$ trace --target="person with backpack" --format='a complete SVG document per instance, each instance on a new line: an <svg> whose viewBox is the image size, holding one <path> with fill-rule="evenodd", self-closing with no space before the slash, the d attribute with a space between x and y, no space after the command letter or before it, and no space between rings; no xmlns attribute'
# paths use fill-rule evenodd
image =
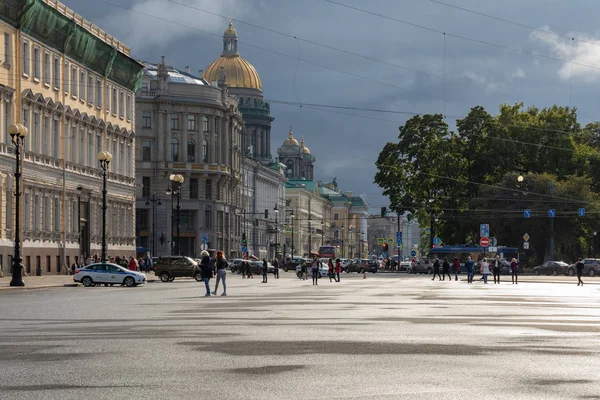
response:
<svg viewBox="0 0 600 400"><path fill-rule="evenodd" d="M442 279L440 275L440 263L438 258L436 256L436 258L433 264L433 276L432 280L435 280L436 274L441 282Z"/></svg>
<svg viewBox="0 0 600 400"><path fill-rule="evenodd" d="M220 296L226 296L226 271L228 264L226 260L222 251L217 251L216 258L216 263L217 274L215 290L212 294L217 296L217 292L220 281L222 281L223 285L223 292Z"/></svg>
<svg viewBox="0 0 600 400"><path fill-rule="evenodd" d="M455 275L455 281L458 281L458 275L461 271L461 264L458 258L456 256L453 261L453 271Z"/></svg>
<svg viewBox="0 0 600 400"><path fill-rule="evenodd" d="M444 257L443 265L442 280L445 280L445 276L448 275L450 281L452 280L449 272L450 268L450 265L446 257Z"/></svg>
<svg viewBox="0 0 600 400"><path fill-rule="evenodd" d="M200 265L201 271L201 277L205 284L206 292L205 296L210 296L211 294L210 289L210 285L209 281L213 276L213 272L210 257L208 252L204 250L201 253L201 257L202 257Z"/></svg>

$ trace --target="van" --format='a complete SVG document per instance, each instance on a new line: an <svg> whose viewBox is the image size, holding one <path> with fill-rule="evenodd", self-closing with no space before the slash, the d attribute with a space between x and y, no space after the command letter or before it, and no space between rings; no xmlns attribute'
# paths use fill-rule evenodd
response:
<svg viewBox="0 0 600 400"><path fill-rule="evenodd" d="M189 257L183 256L164 256L158 258L154 264L155 275L159 277L162 282L171 282L178 277L194 277L198 281L202 281L201 271L197 263Z"/></svg>

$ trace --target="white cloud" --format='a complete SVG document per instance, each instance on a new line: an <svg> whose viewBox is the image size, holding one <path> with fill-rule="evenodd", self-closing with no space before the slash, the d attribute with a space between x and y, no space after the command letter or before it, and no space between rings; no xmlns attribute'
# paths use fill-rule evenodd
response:
<svg viewBox="0 0 600 400"><path fill-rule="evenodd" d="M132 48L135 53L154 47L167 45L177 40L188 36L202 34L197 30L188 28L188 26L215 33L222 33L227 26L227 21L223 18L163 0L144 0L130 7L130 10L119 9L105 17L99 25ZM232 9L238 13L242 11L242 0L221 0L217 2L210 0L179 0L179 2L215 13L228 16ZM174 24L166 21L174 21L181 25ZM239 15L231 15L235 18Z"/></svg>
<svg viewBox="0 0 600 400"><path fill-rule="evenodd" d="M524 71L520 68L516 68L514 71L502 79L495 79L486 77L479 73L472 71L465 71L462 76L472 81L482 88L488 91L494 91L505 88L511 83L518 79L523 79L526 75Z"/></svg>
<svg viewBox="0 0 600 400"><path fill-rule="evenodd" d="M588 42L595 42L600 43L600 39L595 38L588 35L569 33L563 37L553 34L545 33L538 31L533 31L530 35L530 39L543 44L550 48L553 56L566 60L561 66L558 71L559 77L563 80L567 80L573 77L578 77L582 78L586 81L594 81L600 77L600 69L590 68L584 65L593 66L600 66L600 45ZM542 27L541 30L551 31L549 27ZM574 36L577 40L571 40Z"/></svg>

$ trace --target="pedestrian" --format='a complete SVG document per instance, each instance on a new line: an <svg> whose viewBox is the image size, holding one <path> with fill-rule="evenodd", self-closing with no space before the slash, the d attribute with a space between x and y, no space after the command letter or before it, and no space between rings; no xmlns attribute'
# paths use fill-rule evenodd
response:
<svg viewBox="0 0 600 400"><path fill-rule="evenodd" d="M246 270L245 261L242 261L239 266L239 269L242 275L242 278L245 279L246 279Z"/></svg>
<svg viewBox="0 0 600 400"><path fill-rule="evenodd" d="M263 279L262 283L267 283L268 265L266 258L263 258L263 262L262 273Z"/></svg>
<svg viewBox="0 0 600 400"><path fill-rule="evenodd" d="M133 271L137 271L137 263L136 259L132 256L131 255L130 260L128 266L129 270Z"/></svg>
<svg viewBox="0 0 600 400"><path fill-rule="evenodd" d="M215 288L212 294L217 296L217 292L220 281L222 281L223 285L223 291L221 296L226 296L226 270L228 266L227 262L222 251L217 251L216 259L216 263L217 275Z"/></svg>
<svg viewBox="0 0 600 400"><path fill-rule="evenodd" d="M145 259L146 265L146 270L148 273L152 270L153 266L151 257L147 256L146 257L146 261Z"/></svg>
<svg viewBox="0 0 600 400"><path fill-rule="evenodd" d="M303 259L301 263L301 267L300 269L301 275L301 279L303 280L307 280L307 265L306 260Z"/></svg>
<svg viewBox="0 0 600 400"><path fill-rule="evenodd" d="M492 269L494 280L494 284L500 284L500 272L501 264L499 255L497 255L492 263Z"/></svg>
<svg viewBox="0 0 600 400"><path fill-rule="evenodd" d="M453 270L455 274L455 281L459 280L458 279L458 275L461 271L461 264L458 258L456 256L453 261Z"/></svg>
<svg viewBox="0 0 600 400"><path fill-rule="evenodd" d="M243 260L243 266L245 269L247 278L250 279L252 278L253 280L253 275L251 265L246 259L244 262Z"/></svg>
<svg viewBox="0 0 600 400"><path fill-rule="evenodd" d="M518 263L516 259L514 257L511 262L511 271L512 283L514 284L518 284Z"/></svg>
<svg viewBox="0 0 600 400"><path fill-rule="evenodd" d="M328 262L328 274L330 281L331 283L333 278L334 281L335 279L333 258L330 258Z"/></svg>
<svg viewBox="0 0 600 400"><path fill-rule="evenodd" d="M320 261L316 255L315 255L312 262L311 266L312 278L313 285L318 285L319 266L320 262Z"/></svg>
<svg viewBox="0 0 600 400"><path fill-rule="evenodd" d="M201 276L205 284L206 292L205 296L210 296L211 294L210 289L210 285L209 281L213 276L213 272L210 257L208 252L205 250L201 252L201 262L200 266L201 270Z"/></svg>
<svg viewBox="0 0 600 400"><path fill-rule="evenodd" d="M338 284L340 281L341 266L341 262L339 258L337 260L336 258L335 271Z"/></svg>
<svg viewBox="0 0 600 400"><path fill-rule="evenodd" d="M474 271L474 263L471 256L469 256L467 261L465 264L465 265L467 272L468 284L471 283L473 283Z"/></svg>
<svg viewBox="0 0 600 400"><path fill-rule="evenodd" d="M71 266L71 275L74 275L77 268L77 264L78 263L74 262L73 263Z"/></svg>
<svg viewBox="0 0 600 400"><path fill-rule="evenodd" d="M481 272L484 282L484 284L487 284L487 280L489 273L490 275L489 265L485 258L483 258L481 262L480 272Z"/></svg>
<svg viewBox="0 0 600 400"><path fill-rule="evenodd" d="M584 265L581 258L578 258L578 262L576 264L577 275L578 281L578 287L579 285L583 286L583 282L581 278L583 273Z"/></svg>
<svg viewBox="0 0 600 400"><path fill-rule="evenodd" d="M433 276L432 280L435 280L436 274L441 282L442 278L440 275L440 262L437 256L433 264Z"/></svg>
<svg viewBox="0 0 600 400"><path fill-rule="evenodd" d="M444 257L443 265L442 280L445 280L445 276L448 275L450 281L452 280L451 277L449 270L450 270L450 265L447 259L447 257Z"/></svg>
<svg viewBox="0 0 600 400"><path fill-rule="evenodd" d="M117 257L114 260L114 261L117 265L121 265L121 258L119 256L115 256Z"/></svg>
<svg viewBox="0 0 600 400"><path fill-rule="evenodd" d="M275 279L279 279L279 264L277 258L275 258L272 263L274 268L274 277Z"/></svg>

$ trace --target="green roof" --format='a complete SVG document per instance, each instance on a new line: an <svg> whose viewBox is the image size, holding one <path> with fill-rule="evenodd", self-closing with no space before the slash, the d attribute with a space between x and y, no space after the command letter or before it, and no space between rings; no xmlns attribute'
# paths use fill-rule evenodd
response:
<svg viewBox="0 0 600 400"><path fill-rule="evenodd" d="M317 181L307 180L289 180L286 184L286 188L300 188L304 187L308 190L312 192L314 192L317 185Z"/></svg>

